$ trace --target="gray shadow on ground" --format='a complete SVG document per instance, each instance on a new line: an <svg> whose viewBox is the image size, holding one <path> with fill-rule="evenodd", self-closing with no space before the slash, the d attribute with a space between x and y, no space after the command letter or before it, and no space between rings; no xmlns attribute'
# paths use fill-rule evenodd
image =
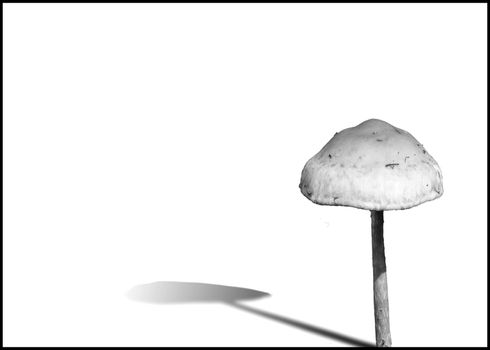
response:
<svg viewBox="0 0 490 350"><path fill-rule="evenodd" d="M346 335L312 325L280 315L265 311L239 303L243 301L257 299L271 296L268 293L246 288L203 283L168 281L160 281L147 284L139 285L132 288L126 295L132 300L149 303L158 304L195 303L223 303L229 306L248 312L306 331L333 339L350 345L359 346L373 347L376 345L371 343Z"/></svg>

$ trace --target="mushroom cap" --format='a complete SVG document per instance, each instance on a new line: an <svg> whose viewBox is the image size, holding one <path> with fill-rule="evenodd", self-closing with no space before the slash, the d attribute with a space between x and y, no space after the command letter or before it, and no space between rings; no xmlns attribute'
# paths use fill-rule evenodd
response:
<svg viewBox="0 0 490 350"><path fill-rule="evenodd" d="M302 172L300 186L301 192L314 203L322 205L347 206L370 210L392 210L407 209L437 198L443 194L442 173L436 161L410 133L377 119L369 119L354 127L345 129L338 133L314 156L306 164Z"/></svg>

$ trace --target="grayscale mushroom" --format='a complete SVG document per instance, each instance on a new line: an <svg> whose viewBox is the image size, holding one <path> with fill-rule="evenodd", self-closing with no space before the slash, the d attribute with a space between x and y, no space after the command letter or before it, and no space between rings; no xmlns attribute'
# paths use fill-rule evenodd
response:
<svg viewBox="0 0 490 350"><path fill-rule="evenodd" d="M371 216L374 304L376 345L387 347L391 346L387 281L383 232L383 211L388 210L396 210L407 209L437 198L443 194L442 173L436 161L410 133L377 119L370 119L354 127L348 128L336 133L330 141L314 156L305 165L301 175L300 189L303 195L313 202L320 205L347 206L371 211Z"/></svg>

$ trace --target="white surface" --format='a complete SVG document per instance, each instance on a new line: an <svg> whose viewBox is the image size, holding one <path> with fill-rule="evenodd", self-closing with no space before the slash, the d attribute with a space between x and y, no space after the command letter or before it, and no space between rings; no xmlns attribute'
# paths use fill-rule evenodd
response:
<svg viewBox="0 0 490 350"><path fill-rule="evenodd" d="M4 297L3 332L5 346L85 346L254 345L342 346L346 344L219 304L152 305L130 301L124 294L134 285L159 281L203 282L250 288L269 293L273 296L246 304L368 341L374 341L370 224L369 211L348 208L316 206L304 197L298 187L302 167L337 131L377 117L414 134L438 161L444 176L444 196L409 210L385 213L385 237L393 346L486 346L487 307L486 232L487 174L486 131L487 21L485 4L412 5L258 4L139 4L4 4Z"/></svg>

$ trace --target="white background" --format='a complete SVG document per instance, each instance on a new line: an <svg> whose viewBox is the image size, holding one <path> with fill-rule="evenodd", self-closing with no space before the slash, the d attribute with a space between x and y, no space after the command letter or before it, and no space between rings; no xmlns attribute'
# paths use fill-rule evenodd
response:
<svg viewBox="0 0 490 350"><path fill-rule="evenodd" d="M371 118L380 118L415 135L443 170L445 194L439 199L408 210L385 212L385 234L393 346L486 346L487 306L487 132L486 4L365 4L99 4L5 4L4 9L4 234L3 238L4 346L260 346L346 346L350 345L217 303L156 305L130 301L125 294L134 285L159 281L202 282L250 288L269 293L271 297L245 303L257 308L367 341L374 341L370 221L368 210L313 205L298 189L302 166L337 132Z"/></svg>

